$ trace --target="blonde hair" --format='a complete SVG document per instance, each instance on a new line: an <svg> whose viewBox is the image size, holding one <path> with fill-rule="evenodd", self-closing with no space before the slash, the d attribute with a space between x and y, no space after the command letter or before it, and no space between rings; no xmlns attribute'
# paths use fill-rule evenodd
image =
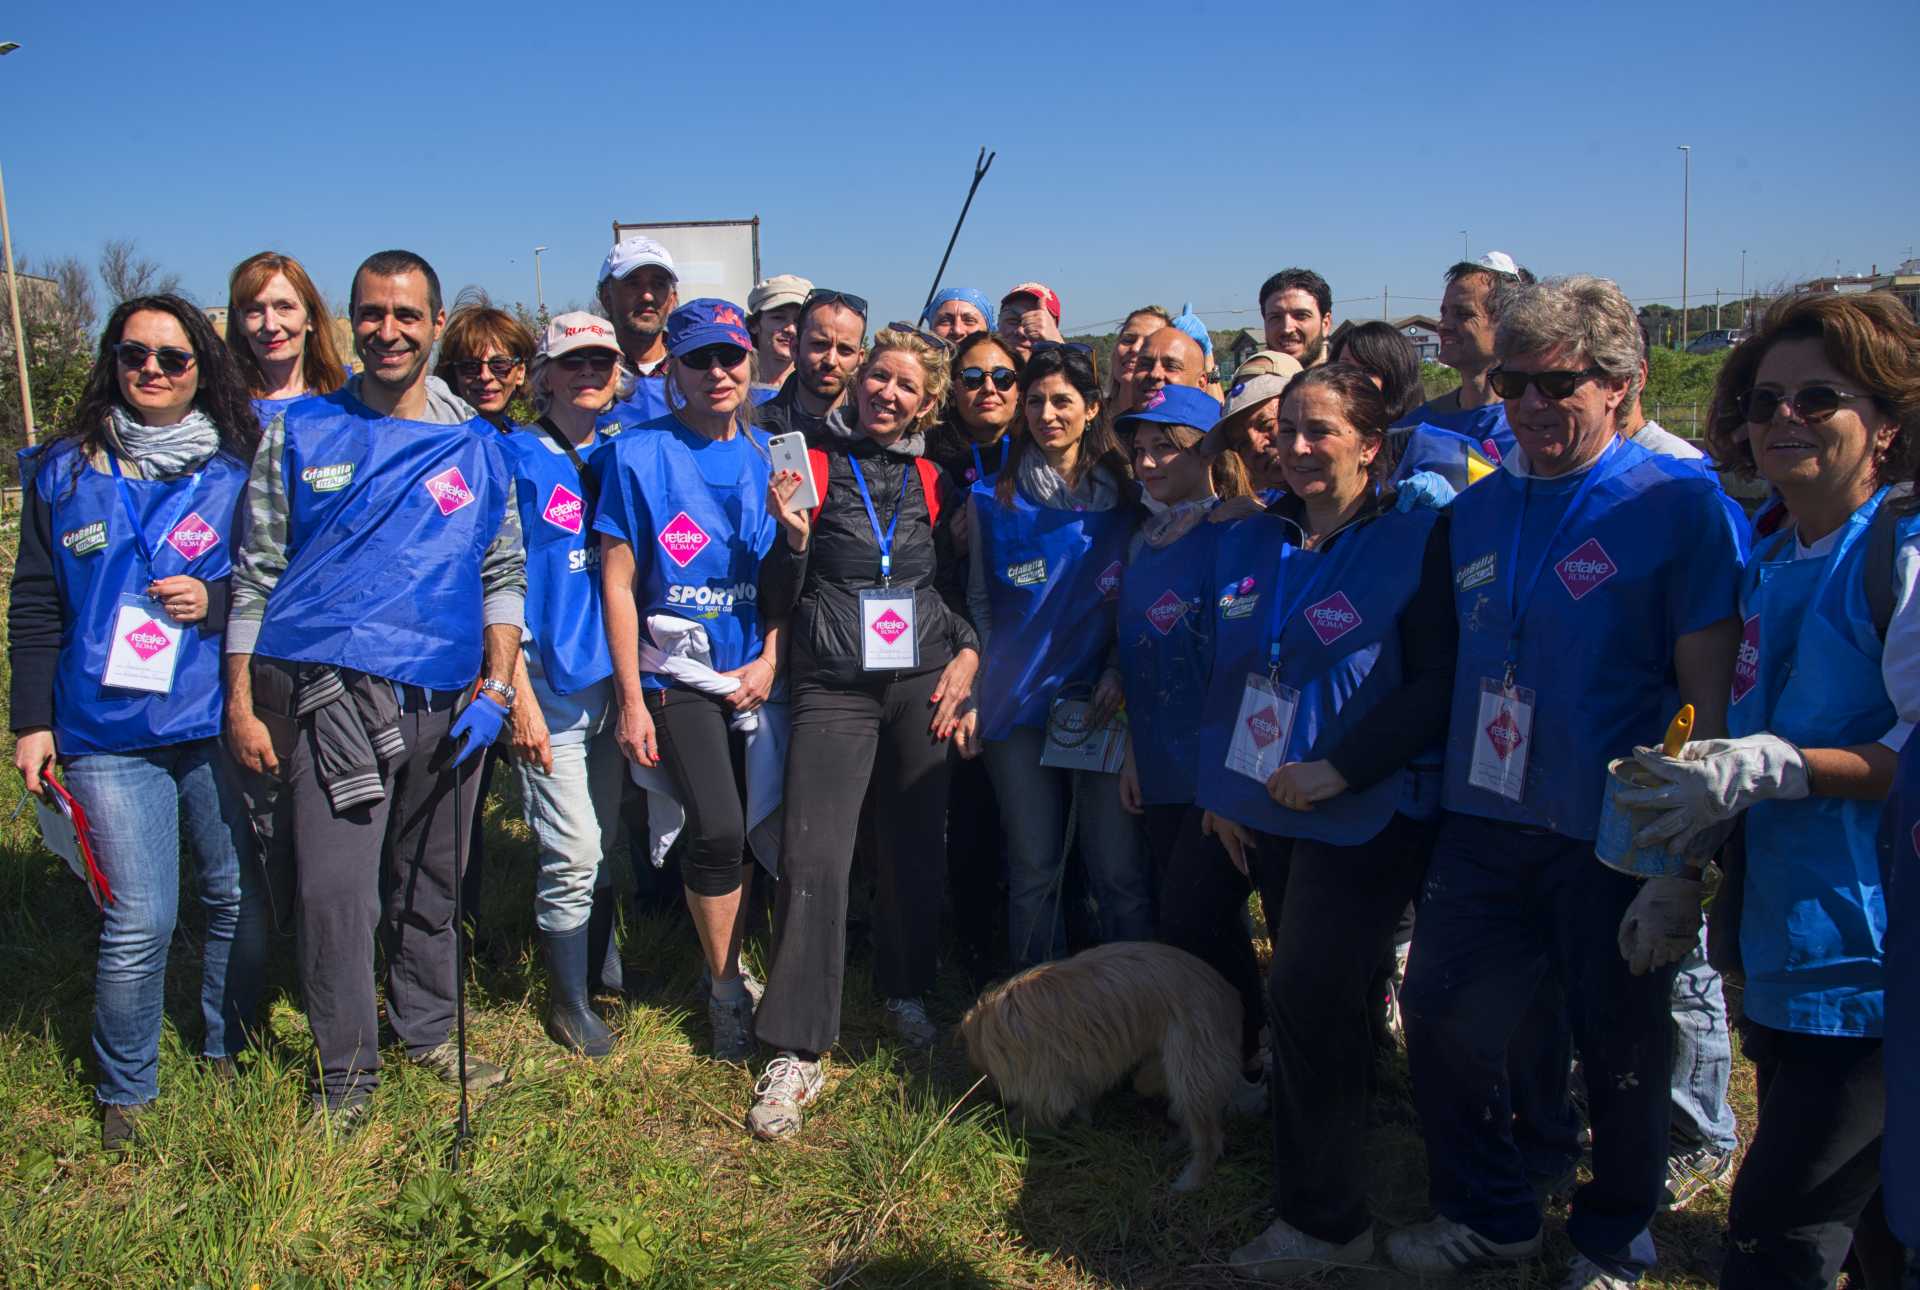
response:
<svg viewBox="0 0 1920 1290"><path fill-rule="evenodd" d="M856 371L855 380L862 380L880 357L889 352L902 352L913 358L921 368L923 378L922 401L909 430L916 431L924 430L945 406L951 381L948 358L952 351L942 349L916 331L887 327L877 331L869 342L867 352Z"/></svg>

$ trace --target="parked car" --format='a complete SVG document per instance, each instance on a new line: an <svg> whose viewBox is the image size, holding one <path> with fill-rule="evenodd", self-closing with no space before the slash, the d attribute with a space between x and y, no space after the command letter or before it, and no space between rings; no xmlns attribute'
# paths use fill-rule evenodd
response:
<svg viewBox="0 0 1920 1290"><path fill-rule="evenodd" d="M1686 345L1686 352L1690 354L1709 354L1734 347L1746 338L1747 332L1739 329L1714 329L1700 335Z"/></svg>

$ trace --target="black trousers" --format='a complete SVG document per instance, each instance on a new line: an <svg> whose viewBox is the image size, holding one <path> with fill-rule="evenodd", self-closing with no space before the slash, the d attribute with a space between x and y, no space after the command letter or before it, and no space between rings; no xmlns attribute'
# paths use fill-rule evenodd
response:
<svg viewBox="0 0 1920 1290"><path fill-rule="evenodd" d="M1296 840L1284 864L1268 868L1267 883L1282 890L1268 988L1274 1060L1271 1096L1273 1139L1273 1203L1278 1216L1307 1234L1336 1243L1348 1242L1373 1225L1366 1199L1366 1129L1375 1071L1372 983L1383 951L1390 952L1396 927L1423 879L1437 825L1396 814L1377 836L1356 846L1338 846L1307 839Z"/></svg>
<svg viewBox="0 0 1920 1290"><path fill-rule="evenodd" d="M1758 1122L1733 1187L1729 1211L1729 1242L1720 1282L1724 1290L1824 1288L1833 1284L1877 1189L1886 1095L1880 1039L1786 1032L1746 1019L1741 1024L1743 1053L1754 1063L1759 1103ZM1898 1283L1871 1275L1880 1259L1866 1258L1868 1286L1878 1290Z"/></svg>
<svg viewBox="0 0 1920 1290"><path fill-rule="evenodd" d="M756 1011L756 1035L775 1049L818 1054L838 1040L844 975L848 881L864 802L873 788L872 822L876 867L874 937L876 986L884 997L918 997L934 985L947 864L945 831L951 744L935 741L928 729L934 711L928 702L941 674L937 671L843 688L795 684L791 697L792 726L786 769L781 870L775 905L775 949L768 988Z"/></svg>
<svg viewBox="0 0 1920 1290"><path fill-rule="evenodd" d="M983 758L955 759L951 767L947 810L948 888L952 928L961 947L980 972L990 973L1004 962L1005 909L1003 832L997 799Z"/></svg>
<svg viewBox="0 0 1920 1290"><path fill-rule="evenodd" d="M1255 853L1248 859L1252 878L1236 869L1217 839L1200 833L1201 809L1191 806L1151 806L1146 809L1143 824L1151 853L1166 856L1156 912L1157 940L1195 955L1219 972L1235 989L1242 1001L1242 1056L1251 1061L1260 1051L1259 1032L1267 1020L1265 992L1250 936L1244 907L1257 882L1270 935L1275 929L1285 885L1285 863L1292 841L1257 833Z"/></svg>
<svg viewBox="0 0 1920 1290"><path fill-rule="evenodd" d="M683 687L645 690L645 703L654 720L661 763L671 778L686 820L681 845L677 846L685 889L701 897L728 896L741 888L746 845L746 819L744 782L744 735L728 728L733 711L721 698Z"/></svg>

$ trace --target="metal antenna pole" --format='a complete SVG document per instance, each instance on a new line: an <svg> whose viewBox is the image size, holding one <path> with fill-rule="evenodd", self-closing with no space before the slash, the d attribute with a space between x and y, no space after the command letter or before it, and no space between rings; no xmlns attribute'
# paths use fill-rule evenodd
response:
<svg viewBox="0 0 1920 1290"><path fill-rule="evenodd" d="M971 184L960 215L941 261L934 280L923 306L923 314L937 293L946 268L974 196L997 154L991 153L983 146L980 150Z"/></svg>

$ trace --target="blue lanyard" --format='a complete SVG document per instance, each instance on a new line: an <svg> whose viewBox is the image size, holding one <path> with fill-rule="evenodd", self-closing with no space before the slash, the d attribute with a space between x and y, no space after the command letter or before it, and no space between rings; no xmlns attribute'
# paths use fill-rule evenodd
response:
<svg viewBox="0 0 1920 1290"><path fill-rule="evenodd" d="M1283 600L1280 585L1276 585L1269 620L1269 650L1268 669L1271 676L1277 677L1281 651L1281 636L1285 622L1315 594L1324 580L1331 565L1324 552L1303 547L1295 548L1297 555L1288 558L1283 547L1279 568L1284 569L1289 560L1309 555L1316 557L1315 568L1296 594Z"/></svg>
<svg viewBox="0 0 1920 1290"><path fill-rule="evenodd" d="M977 444L969 444L975 467L975 479L979 480L987 478L982 458ZM1004 468L1007 454L1007 444L1004 436L998 441L1000 449L1000 461L995 470Z"/></svg>
<svg viewBox="0 0 1920 1290"><path fill-rule="evenodd" d="M144 531L116 454L109 450L107 454L119 498L128 520L137 549L144 560L150 580L155 576L155 553ZM162 528L162 534L170 534L186 515L193 503L204 468L188 478L181 504Z"/></svg>
<svg viewBox="0 0 1920 1290"><path fill-rule="evenodd" d="M1547 538L1523 592L1520 587L1517 572L1520 546L1533 479L1530 474L1526 481L1521 515L1514 528L1508 565L1509 642L1507 651L1505 683L1511 688L1514 679L1523 618L1561 532L1567 522L1580 508L1587 495L1606 470L1608 460L1616 445L1611 442L1590 467Z"/></svg>
<svg viewBox="0 0 1920 1290"><path fill-rule="evenodd" d="M848 459L880 550L881 575L884 582L890 581L891 569L891 547L900 512L903 506L906 483L905 473L902 477L900 490L887 531L882 534L873 503L858 460L849 453ZM910 464L906 469L913 470Z"/></svg>

